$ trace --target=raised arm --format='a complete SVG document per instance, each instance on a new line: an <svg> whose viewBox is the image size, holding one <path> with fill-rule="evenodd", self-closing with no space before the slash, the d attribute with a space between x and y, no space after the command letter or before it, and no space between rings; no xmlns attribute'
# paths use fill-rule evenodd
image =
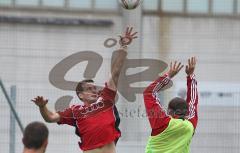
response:
<svg viewBox="0 0 240 153"><path fill-rule="evenodd" d="M48 109L46 105L48 102L48 100L43 98L42 96L38 96L32 100L39 108L39 110L43 118L46 122L52 123L60 121L60 115L56 112L52 112Z"/></svg>
<svg viewBox="0 0 240 153"><path fill-rule="evenodd" d="M144 96L144 101L146 109L146 110L149 120L152 130L152 135L156 135L162 132L168 125L170 118L167 114L165 110L161 104L158 96L157 93L169 83L171 79L172 78L182 69L183 65L180 64L182 63L178 63L175 61L174 65L170 64L170 68L168 72L164 75L160 77L148 86L145 90L143 94Z"/></svg>
<svg viewBox="0 0 240 153"><path fill-rule="evenodd" d="M137 38L136 34L138 33L136 32L132 33L132 26L130 29L129 26L126 30L125 35L120 37L119 43L121 47L120 48L116 53L114 60L111 67L111 76L108 82L107 81L108 88L109 88L115 91L117 90L117 87L120 74L121 71L125 60L127 55L127 45L129 45L132 41L133 39Z"/></svg>
<svg viewBox="0 0 240 153"><path fill-rule="evenodd" d="M188 104L188 117L187 117L189 121L193 124L194 128L195 129L196 129L198 121L198 97L197 84L197 80L196 80L194 72L196 63L196 59L197 58L193 57L189 59L188 60L188 65L187 65L185 70L187 75L187 98L186 100Z"/></svg>

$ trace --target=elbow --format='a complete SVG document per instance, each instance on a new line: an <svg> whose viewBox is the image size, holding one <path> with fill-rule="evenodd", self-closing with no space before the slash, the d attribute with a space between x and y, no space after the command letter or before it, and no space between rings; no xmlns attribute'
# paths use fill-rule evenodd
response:
<svg viewBox="0 0 240 153"><path fill-rule="evenodd" d="M49 123L55 123L55 121L51 121L53 120L49 121L47 122Z"/></svg>
<svg viewBox="0 0 240 153"><path fill-rule="evenodd" d="M152 97L152 92L147 89L146 88L143 92L144 101L147 101L145 100L150 98L148 97Z"/></svg>
<svg viewBox="0 0 240 153"><path fill-rule="evenodd" d="M55 121L50 117L46 118L44 118L45 122L49 123L53 123Z"/></svg>
<svg viewBox="0 0 240 153"><path fill-rule="evenodd" d="M143 96L144 95L151 93L151 91L149 87L146 87L143 92Z"/></svg>
<svg viewBox="0 0 240 153"><path fill-rule="evenodd" d="M147 92L147 88L145 88L143 92L143 94L144 96Z"/></svg>
<svg viewBox="0 0 240 153"><path fill-rule="evenodd" d="M49 123L53 123L52 122L50 119L44 118L45 122Z"/></svg>

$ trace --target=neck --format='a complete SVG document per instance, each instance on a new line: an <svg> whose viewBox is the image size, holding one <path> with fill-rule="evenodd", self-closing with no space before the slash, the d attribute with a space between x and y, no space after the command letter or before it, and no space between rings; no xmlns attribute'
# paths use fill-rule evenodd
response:
<svg viewBox="0 0 240 153"><path fill-rule="evenodd" d="M24 148L23 153L44 153L45 152L43 148L37 149L32 149Z"/></svg>
<svg viewBox="0 0 240 153"><path fill-rule="evenodd" d="M90 107L90 103L88 102L84 102L84 105L88 107L89 105Z"/></svg>
<svg viewBox="0 0 240 153"><path fill-rule="evenodd" d="M185 120L187 118L185 116L181 115L172 115L172 118L177 119L181 119Z"/></svg>

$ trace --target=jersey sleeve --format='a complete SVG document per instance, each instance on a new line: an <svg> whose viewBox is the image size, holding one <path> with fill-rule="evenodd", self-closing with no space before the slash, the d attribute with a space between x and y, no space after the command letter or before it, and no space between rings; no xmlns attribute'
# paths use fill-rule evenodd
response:
<svg viewBox="0 0 240 153"><path fill-rule="evenodd" d="M193 124L194 128L195 129L196 129L198 121L198 96L197 85L197 81L194 74L193 74L189 76L187 76L187 99L186 99L188 106L188 115L187 117L189 121Z"/></svg>
<svg viewBox="0 0 240 153"><path fill-rule="evenodd" d="M72 107L68 108L63 111L56 112L60 115L60 121L56 123L61 124L67 124L73 126L75 125L75 120L73 114Z"/></svg>
<svg viewBox="0 0 240 153"><path fill-rule="evenodd" d="M170 120L170 118L167 114L164 108L161 104L157 94L158 92L159 91L169 83L170 79L168 75L166 74L163 76L162 76L149 85L144 91L143 96L144 94L144 101L146 110L148 117L152 130L152 135L154 135L158 134L164 130L167 127Z"/></svg>
<svg viewBox="0 0 240 153"><path fill-rule="evenodd" d="M108 87L106 83L105 86L101 92L101 97L103 98L104 102L110 103L114 104L115 102L116 91L112 90L109 88Z"/></svg>

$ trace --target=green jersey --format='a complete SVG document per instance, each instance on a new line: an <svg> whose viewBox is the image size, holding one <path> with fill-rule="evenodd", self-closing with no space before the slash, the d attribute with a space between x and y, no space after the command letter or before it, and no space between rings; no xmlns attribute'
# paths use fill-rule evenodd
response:
<svg viewBox="0 0 240 153"><path fill-rule="evenodd" d="M187 120L170 118L171 119L167 128L161 133L155 136L150 136L146 148L145 153L189 153L189 146L194 132L194 128L191 122Z"/></svg>

